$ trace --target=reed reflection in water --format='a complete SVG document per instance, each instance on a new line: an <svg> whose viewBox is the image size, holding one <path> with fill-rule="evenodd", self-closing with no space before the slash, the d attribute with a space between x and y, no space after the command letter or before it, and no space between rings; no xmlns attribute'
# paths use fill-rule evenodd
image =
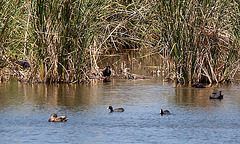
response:
<svg viewBox="0 0 240 144"><path fill-rule="evenodd" d="M26 84L13 81L8 83L0 83L0 117L3 119L0 122L0 131L1 135L0 142L7 143L161 143L240 143L238 136L240 131L240 114L239 116L240 107L239 86L235 85L218 85L202 89L198 89L190 87L179 86L172 83L164 83L156 79L151 80L134 80L130 81L124 80L113 81L109 83L99 83L92 85L58 84ZM56 113L60 115L68 115L69 119L66 123L49 123L47 121L52 113ZM210 100L208 95L219 90L223 91L224 96L223 100ZM117 107L122 107L126 110L122 113L111 113L106 109L110 105ZM159 113L160 108L169 110L172 115L164 116L160 116Z"/></svg>

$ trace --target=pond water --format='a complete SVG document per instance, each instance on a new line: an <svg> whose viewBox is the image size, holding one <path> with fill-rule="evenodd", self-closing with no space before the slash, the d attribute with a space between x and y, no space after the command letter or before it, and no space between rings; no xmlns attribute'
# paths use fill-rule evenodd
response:
<svg viewBox="0 0 240 144"><path fill-rule="evenodd" d="M149 80L118 80L107 83L99 83L92 85L65 85L27 84L12 81L7 83L0 83L0 131L1 135L0 140L1 143L88 143L188 143L240 143L240 89L239 85L217 85L203 89L198 89L190 87L177 86L172 83L167 83L157 79ZM66 123L52 123L48 122L51 113L56 113L59 115L68 115L69 119ZM221 90L224 95L223 100L209 100L209 94ZM115 107L123 107L126 111L118 113L111 113L106 109L109 105ZM160 108L169 110L172 114L160 116L159 113Z"/></svg>

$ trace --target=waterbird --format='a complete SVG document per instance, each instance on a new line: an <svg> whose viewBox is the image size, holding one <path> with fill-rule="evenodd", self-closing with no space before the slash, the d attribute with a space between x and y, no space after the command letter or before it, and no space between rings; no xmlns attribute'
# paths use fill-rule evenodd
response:
<svg viewBox="0 0 240 144"><path fill-rule="evenodd" d="M192 85L192 87L199 88L206 88L203 84L199 83Z"/></svg>
<svg viewBox="0 0 240 144"><path fill-rule="evenodd" d="M30 66L30 64L25 60L21 59L19 62L20 65L24 68L29 68Z"/></svg>
<svg viewBox="0 0 240 144"><path fill-rule="evenodd" d="M110 112L123 112L125 110L122 108L115 108L114 110L112 106L108 106L110 107L106 108L110 110Z"/></svg>
<svg viewBox="0 0 240 144"><path fill-rule="evenodd" d="M112 67L108 66L102 71L103 73L103 75L104 77L109 76L111 75L111 71L110 68Z"/></svg>
<svg viewBox="0 0 240 144"><path fill-rule="evenodd" d="M171 113L167 110L164 110L164 112L161 108L160 111L160 115L166 114L170 114Z"/></svg>
<svg viewBox="0 0 240 144"><path fill-rule="evenodd" d="M221 91L220 91L216 93L212 93L210 96L210 99L223 99L223 94L222 96Z"/></svg>
<svg viewBox="0 0 240 144"><path fill-rule="evenodd" d="M53 113L52 115L51 113L51 116L49 120L47 121L50 122L65 122L70 118L67 118L67 115L63 116L59 116L58 118L57 114Z"/></svg>

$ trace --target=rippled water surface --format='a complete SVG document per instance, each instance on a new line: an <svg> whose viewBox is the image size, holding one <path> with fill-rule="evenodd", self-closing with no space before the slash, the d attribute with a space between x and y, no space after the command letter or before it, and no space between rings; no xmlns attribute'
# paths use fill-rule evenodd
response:
<svg viewBox="0 0 240 144"><path fill-rule="evenodd" d="M63 85L25 84L16 82L0 83L0 115L1 119L0 124L0 142L3 143L98 143L189 143L240 143L240 90L238 85L218 85L204 89L198 89L189 87L177 86L171 83L164 83L159 80L154 79L152 80L138 80L132 81L120 80L107 83L99 83L95 85ZM59 115L68 115L69 119L66 123L49 123L48 120L51 113L56 113ZM224 95L224 100L209 100L209 94L221 90ZM117 107L122 107L126 110L121 113L111 113L106 109L110 105ZM170 110L171 115L159 115L159 108Z"/></svg>

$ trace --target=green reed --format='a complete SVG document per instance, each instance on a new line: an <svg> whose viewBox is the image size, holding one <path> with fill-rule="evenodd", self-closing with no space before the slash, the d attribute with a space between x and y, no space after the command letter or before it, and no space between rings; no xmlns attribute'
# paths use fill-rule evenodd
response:
<svg viewBox="0 0 240 144"><path fill-rule="evenodd" d="M195 1L197 0L189 1L184 1L177 0L173 1L161 1L157 8L159 13L158 14L159 18L155 23L160 23L159 28L160 35L159 36L168 48L167 51L169 51L166 57L174 60L173 78L179 82L222 82L233 76L231 71L228 70L230 62L232 67L235 70L238 65L237 59L233 60L232 57L238 57L239 49L232 43L234 39L238 41L238 47L239 45L239 39L234 36L233 35L232 28L238 25L234 23L229 16L229 11L233 9L232 3L228 1ZM235 16L239 16L239 12L237 15L235 6ZM225 60L227 62L225 66L223 65ZM223 77L224 75L228 75L227 77ZM235 51L234 54L230 51Z"/></svg>
<svg viewBox="0 0 240 144"><path fill-rule="evenodd" d="M0 39L1 47L0 51L2 55L1 61L6 64L0 66L3 67L10 65L13 69L17 66L15 56L28 60L32 67L24 74L26 81L47 82L81 82L90 80L89 76L93 70L100 72L98 68L103 60L101 55L109 55L122 53L127 49L139 50L136 53L141 56L138 59L157 54L166 65L165 67L171 79L181 83L196 82L205 82L214 83L227 81L233 78L239 66L239 1L229 0L189 0L191 1L179 0L159 1L155 0L147 1L138 0L134 1L82 0L69 0L65 1L49 0L19 1L10 1L4 0L0 6Z"/></svg>

